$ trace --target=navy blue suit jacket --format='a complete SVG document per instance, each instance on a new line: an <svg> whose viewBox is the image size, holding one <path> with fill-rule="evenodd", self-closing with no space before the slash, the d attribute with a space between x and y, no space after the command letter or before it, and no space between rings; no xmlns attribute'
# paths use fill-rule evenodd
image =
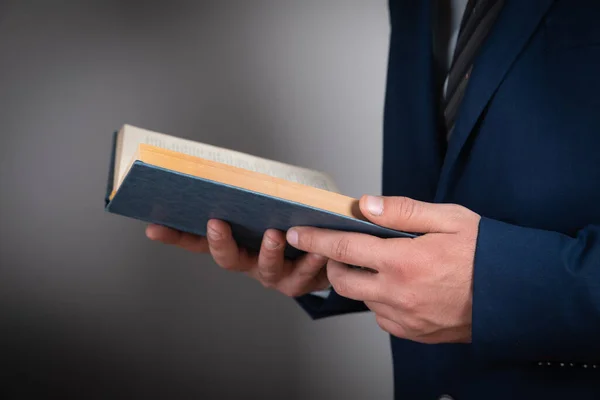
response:
<svg viewBox="0 0 600 400"><path fill-rule="evenodd" d="M384 127L383 195L400 195L431 202L449 202L463 205L482 215L475 257L473 291L473 335L471 344L424 345L392 337L396 399L435 399L446 393L456 399L600 399L600 2L592 0L507 0L503 10L477 58L450 142L443 139L439 106L440 94L433 75L431 1L389 0L391 30ZM297 299L314 319L366 310L363 303L345 299L333 292L327 300L308 295Z"/></svg>

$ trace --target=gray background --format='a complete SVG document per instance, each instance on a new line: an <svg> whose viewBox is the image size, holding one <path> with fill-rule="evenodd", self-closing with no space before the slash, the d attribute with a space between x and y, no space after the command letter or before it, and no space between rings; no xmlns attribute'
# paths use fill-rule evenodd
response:
<svg viewBox="0 0 600 400"><path fill-rule="evenodd" d="M0 274L0 325L4 386L23 397L34 390L90 398L149 396L168 398L194 398L383 399L392 397L392 373L388 339L368 313L313 322L294 302L246 278L220 270L209 258L152 243L144 237L144 224L105 213L103 207L111 131L126 123L330 172L346 194L380 193L381 128L389 26L386 1L237 0L148 2L142 1L0 1L0 6Z"/></svg>

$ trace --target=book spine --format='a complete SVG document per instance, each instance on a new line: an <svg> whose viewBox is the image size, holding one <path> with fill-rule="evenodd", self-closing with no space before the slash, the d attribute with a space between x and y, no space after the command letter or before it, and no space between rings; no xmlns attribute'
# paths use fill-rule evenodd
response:
<svg viewBox="0 0 600 400"><path fill-rule="evenodd" d="M113 190L114 175L115 171L115 167L116 147L117 143L118 131L115 131L112 136L112 147L109 166L108 177L106 188L105 201L105 208L109 203L111 194Z"/></svg>

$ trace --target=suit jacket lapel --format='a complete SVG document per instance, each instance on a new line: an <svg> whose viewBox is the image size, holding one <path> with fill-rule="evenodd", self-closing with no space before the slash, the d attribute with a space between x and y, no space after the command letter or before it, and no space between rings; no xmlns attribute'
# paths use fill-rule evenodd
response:
<svg viewBox="0 0 600 400"><path fill-rule="evenodd" d="M506 0L504 7L489 35L479 51L462 104L458 113L454 130L449 142L435 199L438 202L442 201L453 179L453 169L467 140L472 133L479 118L519 54L533 33L554 0L538 0L516 1Z"/></svg>
<svg viewBox="0 0 600 400"><path fill-rule="evenodd" d="M437 125L439 120L436 110L439 97L436 96L433 78L432 31L431 21L433 0L389 0L389 10L391 27L384 118L384 146L383 151L382 188L384 195L402 195L425 201L433 201L437 186L443 158L441 135Z"/></svg>

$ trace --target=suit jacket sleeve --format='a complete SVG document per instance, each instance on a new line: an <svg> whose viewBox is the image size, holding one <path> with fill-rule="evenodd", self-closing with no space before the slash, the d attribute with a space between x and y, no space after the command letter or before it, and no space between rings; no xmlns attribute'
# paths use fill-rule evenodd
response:
<svg viewBox="0 0 600 400"><path fill-rule="evenodd" d="M309 294L295 298L298 303L309 315L313 319L319 319L327 317L352 313L370 311L363 302L353 300L340 296L332 287L330 294L326 299L321 297Z"/></svg>
<svg viewBox="0 0 600 400"><path fill-rule="evenodd" d="M553 232L516 226L482 217L474 263L473 302L473 332L472 345L476 356L488 361L503 362L537 362L592 363L600 360L600 225L591 225L581 229L575 237Z"/></svg>

